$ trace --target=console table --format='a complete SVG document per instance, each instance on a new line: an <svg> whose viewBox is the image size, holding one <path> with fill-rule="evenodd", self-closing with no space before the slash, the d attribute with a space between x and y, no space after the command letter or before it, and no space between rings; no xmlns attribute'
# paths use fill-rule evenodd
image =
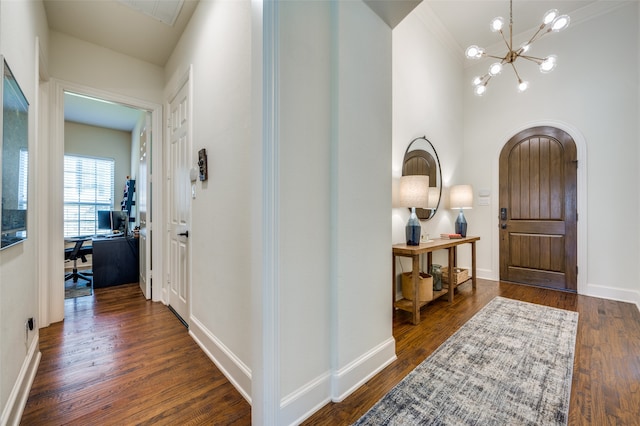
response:
<svg viewBox="0 0 640 426"><path fill-rule="evenodd" d="M448 249L448 289L437 292L434 291L434 300L444 294L448 294L448 301L453 303L455 287L462 283L454 283L454 268L457 263L457 247L463 244L470 244L472 260L471 275L472 285L475 290L476 286L476 248L475 244L481 237L466 237L458 239L437 239L415 246L409 246L405 244L397 244L392 246L393 259L392 268L392 309L398 308L412 313L412 323L417 325L420 321L420 308L428 303L419 301L418 293L419 291L419 279L420 275L419 260L420 255L427 254L427 261L429 268L432 263L432 252L437 250ZM404 299L395 302L396 292L396 256L412 258L413 301Z"/></svg>

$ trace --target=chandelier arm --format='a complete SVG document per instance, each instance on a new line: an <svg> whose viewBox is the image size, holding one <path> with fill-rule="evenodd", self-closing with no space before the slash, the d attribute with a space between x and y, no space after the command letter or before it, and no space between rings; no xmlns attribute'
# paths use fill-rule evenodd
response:
<svg viewBox="0 0 640 426"><path fill-rule="evenodd" d="M538 38L538 36L543 28L546 26L542 25L541 25L534 35L532 36L526 44L529 45L536 41L540 38L545 34L548 32L546 32L542 33Z"/></svg>
<svg viewBox="0 0 640 426"><path fill-rule="evenodd" d="M516 68L514 63L512 62L511 61L511 65L518 80L519 83L521 80L521 78Z"/></svg>
<svg viewBox="0 0 640 426"><path fill-rule="evenodd" d="M511 46L507 40L506 39L503 31L501 30L499 31L506 46L508 50L511 50Z"/></svg>
<svg viewBox="0 0 640 426"><path fill-rule="evenodd" d="M545 60L543 59L545 58L541 58L530 56L524 55L520 55L519 57L537 63L538 65Z"/></svg>
<svg viewBox="0 0 640 426"><path fill-rule="evenodd" d="M503 62L500 63L504 64L506 62L507 58L505 57L497 56L493 55L485 54L485 56L490 58L499 59Z"/></svg>

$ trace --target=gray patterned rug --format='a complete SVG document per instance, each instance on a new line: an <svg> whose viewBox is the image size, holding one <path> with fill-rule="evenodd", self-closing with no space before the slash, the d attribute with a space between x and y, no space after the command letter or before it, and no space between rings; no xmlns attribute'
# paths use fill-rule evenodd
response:
<svg viewBox="0 0 640 426"><path fill-rule="evenodd" d="M355 425L564 425L567 421L578 317L578 313L504 298L496 297L445 342L368 411Z"/></svg>

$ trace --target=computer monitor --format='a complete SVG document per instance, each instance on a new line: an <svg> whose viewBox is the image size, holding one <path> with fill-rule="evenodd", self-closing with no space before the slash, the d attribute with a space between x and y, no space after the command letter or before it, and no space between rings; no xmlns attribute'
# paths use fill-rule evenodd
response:
<svg viewBox="0 0 640 426"><path fill-rule="evenodd" d="M111 228L113 232L117 231L121 233L126 235L128 228L128 212L123 210L124 211L111 211Z"/></svg>
<svg viewBox="0 0 640 426"><path fill-rule="evenodd" d="M100 231L109 231L112 229L111 222L111 210L98 210L97 213L97 229Z"/></svg>

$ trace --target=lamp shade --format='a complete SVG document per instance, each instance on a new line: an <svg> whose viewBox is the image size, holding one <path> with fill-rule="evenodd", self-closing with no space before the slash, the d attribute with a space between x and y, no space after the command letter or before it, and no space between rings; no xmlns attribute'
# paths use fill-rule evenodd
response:
<svg viewBox="0 0 640 426"><path fill-rule="evenodd" d="M400 178L399 195L399 202L402 207L412 207L425 209L429 207L428 203L429 197L429 177L424 175L413 175L409 176L403 176Z"/></svg>
<svg viewBox="0 0 640 426"><path fill-rule="evenodd" d="M456 185L450 188L450 209L471 209L473 204L473 191L471 185Z"/></svg>

